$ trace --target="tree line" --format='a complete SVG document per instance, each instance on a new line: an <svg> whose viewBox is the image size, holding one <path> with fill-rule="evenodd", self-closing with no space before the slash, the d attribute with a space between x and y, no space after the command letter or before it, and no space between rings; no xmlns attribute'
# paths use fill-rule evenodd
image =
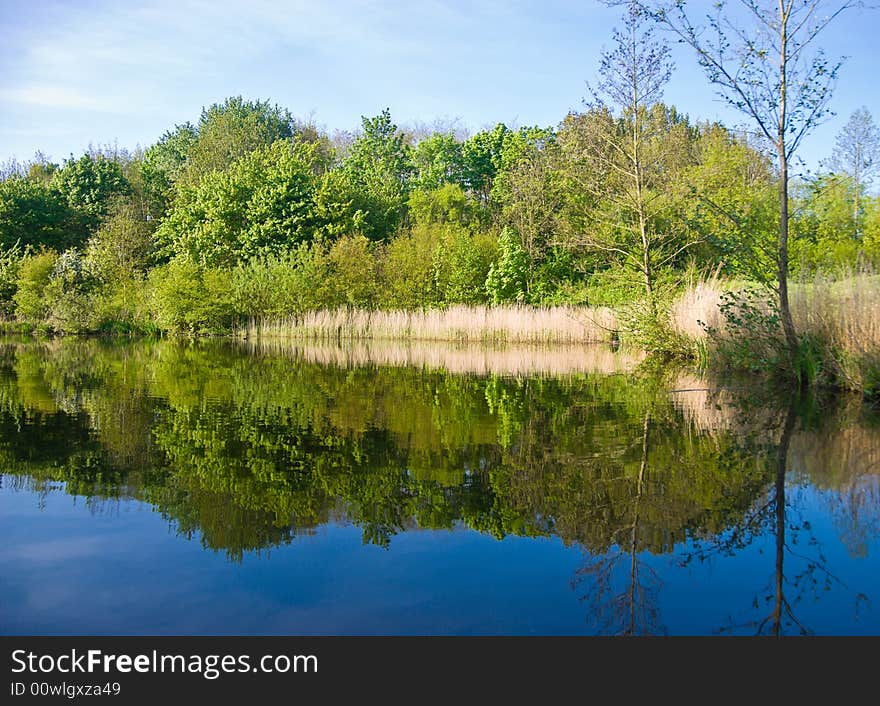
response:
<svg viewBox="0 0 880 706"><path fill-rule="evenodd" d="M0 177L0 306L6 318L25 326L65 332L118 331L226 332L242 319L337 307L413 309L482 303L615 305L641 299L653 310L689 273L715 271L777 287L783 304L788 273L880 263L880 200L869 191L880 153L880 134L866 108L854 113L818 176L795 181L787 166L801 140L825 113L836 66L809 64L796 88L785 88L785 72L760 90L756 88L769 60L753 45L744 58L754 80L726 74L725 56L677 9L629 1L611 48L600 57L599 80L580 110L572 111L555 126L510 127L502 123L468 135L448 124L432 130L399 128L387 109L363 120L357 132L332 134L270 102L233 97L202 110L199 120L176 125L146 149L93 148L58 165L39 153L30 163L7 163ZM759 131L691 118L662 99L672 68L667 44L656 35L656 22L665 23L697 49L701 64L734 105L756 120ZM798 19L792 8L767 25L768 41ZM779 113L779 94L790 98L789 113ZM791 34L782 55L799 47Z"/></svg>

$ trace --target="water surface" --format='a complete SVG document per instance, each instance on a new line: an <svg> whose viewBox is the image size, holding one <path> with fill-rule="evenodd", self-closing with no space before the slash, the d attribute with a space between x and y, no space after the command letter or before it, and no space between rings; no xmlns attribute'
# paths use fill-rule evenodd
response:
<svg viewBox="0 0 880 706"><path fill-rule="evenodd" d="M365 345L345 348L217 343L60 341L0 344L0 633L9 634L751 634L757 633L880 634L880 418L858 400L757 399L754 390L676 374L644 375L631 355L605 349L485 350Z"/></svg>

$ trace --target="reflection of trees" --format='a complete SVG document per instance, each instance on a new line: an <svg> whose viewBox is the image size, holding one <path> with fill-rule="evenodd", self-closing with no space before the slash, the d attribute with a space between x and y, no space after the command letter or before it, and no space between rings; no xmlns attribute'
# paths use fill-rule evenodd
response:
<svg viewBox="0 0 880 706"><path fill-rule="evenodd" d="M569 378L468 377L421 369L332 367L265 355L245 356L227 345L135 344L125 347L79 340L44 346L0 346L0 457L9 473L42 481L63 481L67 492L99 500L129 496L150 503L183 534L233 558L291 541L338 517L359 526L365 542L388 547L396 534L413 527L448 528L463 525L495 537L551 535L583 548L586 560L574 579L596 631L637 635L662 630L656 558L694 539L700 542L693 556L737 551L761 535L772 532L776 542L774 579L767 592L767 617L760 629L772 632L795 626L796 590L823 576L823 564L792 556L810 529L797 524L785 476L785 457L815 458L826 444L816 431L796 432L795 417L782 416L771 426L777 434L770 446L744 441L738 429L702 431L682 424L682 413L650 379L635 386L623 376L576 375ZM862 519L871 513L863 492L877 476L823 477L807 467L803 472L842 504L838 514L856 528L872 527ZM848 445L869 448L880 436L859 421ZM808 574L787 574L804 565ZM854 452L846 458L877 458Z"/></svg>
<svg viewBox="0 0 880 706"><path fill-rule="evenodd" d="M612 548L603 554L587 555L584 566L577 570L574 587L586 586L586 592L580 599L590 606L590 617L601 634L635 635L652 634L658 631L659 612L656 604L660 586L660 577L641 557L642 543L639 535L642 505L646 489L650 444L651 412L645 412L641 449L641 459L632 497L631 522L623 524L611 533ZM621 573L625 574L623 588L619 588Z"/></svg>
<svg viewBox="0 0 880 706"><path fill-rule="evenodd" d="M773 577L755 596L752 605L758 617L721 627L721 632L748 632L778 636L793 630L806 635L811 631L798 617L796 607L809 592L816 596L840 583L830 570L809 521L800 518L798 509L790 502L788 485L792 441L796 431L799 401L794 399L773 417L768 417L765 405L759 433L747 433L742 443L758 458L765 458L768 469L772 474L762 499L753 506L731 530L711 538L684 556L684 564L696 559L706 561L716 555L730 555L743 550L760 538L768 535L773 538ZM768 449L765 439L768 430L777 434ZM754 413L754 400L745 403L744 414Z"/></svg>

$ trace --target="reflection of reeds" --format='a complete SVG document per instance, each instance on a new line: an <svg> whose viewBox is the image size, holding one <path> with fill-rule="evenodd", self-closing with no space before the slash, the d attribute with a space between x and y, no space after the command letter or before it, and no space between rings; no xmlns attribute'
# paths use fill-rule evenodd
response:
<svg viewBox="0 0 880 706"><path fill-rule="evenodd" d="M476 345L445 345L420 341L391 342L382 340L351 342L341 345L330 343L300 343L278 339L250 339L245 344L252 352L287 355L306 362L345 367L376 365L399 367L417 367L442 370L452 373L484 375L494 374L515 376L537 374L559 375L590 372L615 373L632 371L645 355L639 351L615 350L603 345L576 346L572 345L563 346L511 345L496 347Z"/></svg>
<svg viewBox="0 0 880 706"><path fill-rule="evenodd" d="M792 470L805 473L818 487L845 488L858 483L858 478L869 474L880 475L880 430L866 427L854 421L845 425L833 424L822 430L800 431L793 436L789 454L789 464Z"/></svg>
<svg viewBox="0 0 880 706"><path fill-rule="evenodd" d="M239 332L250 338L293 338L317 340L362 339L402 340L406 339L465 342L521 343L581 343L610 341L617 330L617 320L611 309L569 306L535 307L512 305L490 307L457 305L444 309L417 311L371 311L356 309L343 309L315 311L292 317L251 321Z"/></svg>
<svg viewBox="0 0 880 706"><path fill-rule="evenodd" d="M860 479L869 476L880 476L880 429L864 424L853 411L853 406L858 407L861 401L853 397L849 405L840 400L829 410L821 426L797 430L792 436L789 447L788 464L791 471L807 477L817 486L839 489L858 486ZM737 403L736 395L732 390L715 388L704 379L688 374L679 375L670 394L673 404L681 413L687 425L702 433L731 433L737 438L749 437L754 441L775 444L775 431L781 411L772 405L750 407L746 414Z"/></svg>
<svg viewBox="0 0 880 706"><path fill-rule="evenodd" d="M703 433L741 431L742 416L734 402L732 392L723 388L716 388L708 384L707 380L693 374L682 372L676 376L670 395L674 407L680 411L687 425Z"/></svg>

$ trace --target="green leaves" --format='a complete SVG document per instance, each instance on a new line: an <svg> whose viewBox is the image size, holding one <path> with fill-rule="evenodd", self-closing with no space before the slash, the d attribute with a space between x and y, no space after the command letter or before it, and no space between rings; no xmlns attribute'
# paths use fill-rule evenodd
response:
<svg viewBox="0 0 880 706"><path fill-rule="evenodd" d="M233 265L260 255L283 251L293 245L311 240L323 225L321 216L334 215L320 208L316 202L319 181L314 172L315 147L299 141L280 140L272 145L249 154L232 164L228 169L211 172L194 188L184 186L180 190L173 210L157 231L157 237L168 256L178 256L208 265Z"/></svg>

